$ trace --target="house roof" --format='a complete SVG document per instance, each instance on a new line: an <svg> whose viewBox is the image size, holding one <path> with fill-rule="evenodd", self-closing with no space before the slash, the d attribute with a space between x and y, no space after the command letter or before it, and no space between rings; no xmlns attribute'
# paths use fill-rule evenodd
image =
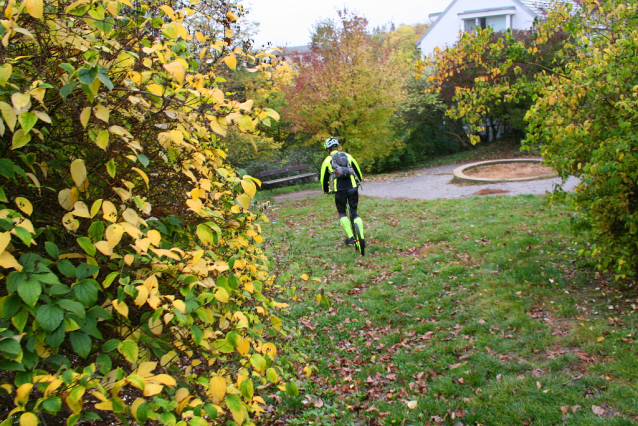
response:
<svg viewBox="0 0 638 426"><path fill-rule="evenodd" d="M415 44L417 46L419 46L421 42L436 26L441 20L441 17L447 13L459 0L453 0L448 6L428 28ZM529 7L526 3L550 3L549 1L541 0L511 0L515 5L520 6L524 10L525 10L533 16L538 16L539 13L533 9Z"/></svg>

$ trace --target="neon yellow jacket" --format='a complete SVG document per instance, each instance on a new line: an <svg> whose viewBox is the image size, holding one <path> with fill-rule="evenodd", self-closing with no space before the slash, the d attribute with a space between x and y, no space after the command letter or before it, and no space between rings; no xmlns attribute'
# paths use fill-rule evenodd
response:
<svg viewBox="0 0 638 426"><path fill-rule="evenodd" d="M334 151L325 158L321 166L320 181L324 192L335 192L358 187L358 182L361 182L363 177L357 161L350 154L346 153L346 155L357 177L353 176L343 179L333 179L333 187L330 189L330 176L333 172L332 161L332 154L338 151Z"/></svg>

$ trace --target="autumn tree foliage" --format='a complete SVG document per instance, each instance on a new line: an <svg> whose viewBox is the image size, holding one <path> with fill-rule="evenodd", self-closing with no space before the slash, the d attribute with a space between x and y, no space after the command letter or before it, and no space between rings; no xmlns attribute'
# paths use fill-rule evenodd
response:
<svg viewBox="0 0 638 426"><path fill-rule="evenodd" d="M168 425L249 424L262 410L266 388L296 390L293 382L285 383L286 372L279 363L275 337L282 332L282 322L274 313L286 305L275 302L267 258L258 246L262 239L258 216L249 209L260 181L238 173L227 163L224 138L230 130L253 134L279 116L249 99L232 99L226 90L238 62L260 64L259 58L248 55L233 40L242 8L224 0L164 3L122 0L81 0L75 1L3 0L0 35L0 358L3 425L72 424L100 419L106 423L147 423ZM207 33L190 24L197 16L213 21L218 29Z"/></svg>
<svg viewBox="0 0 638 426"><path fill-rule="evenodd" d="M296 124L296 129L314 135L316 140L322 140L329 136L334 136L340 139L346 149L357 156L369 167L400 145L392 130L394 113L405 95L403 85L406 74L405 63L396 52L390 39L369 31L367 20L343 9L339 14L339 21L325 20L316 24L312 38L312 56L297 65L298 74L293 83L284 87L288 104L284 111L285 118Z"/></svg>
<svg viewBox="0 0 638 426"><path fill-rule="evenodd" d="M467 40L445 54L446 59L455 62L455 69L462 71L464 62L479 62L486 51L501 59L488 65L492 71L476 78L475 87L458 89L456 93L457 105L451 114L465 119L476 128L492 102L517 102L523 97L531 98L532 104L524 119L528 122L525 146L539 145L546 164L553 166L563 178L573 175L582 180L572 198L575 208L582 213L582 220L590 232L592 244L583 254L591 256L602 271L613 271L618 277L635 276L638 269L638 138L636 123L638 107L638 87L635 76L638 72L638 5L618 0L584 0L576 10L569 4L559 4L548 11L547 18L537 26L533 43L528 45L510 39L509 43L491 41L482 32L467 36ZM561 32L568 37L556 53L557 62L552 68L545 67L532 78L505 79L500 77L509 73L523 76L522 63L536 63L538 53ZM450 67L444 67L431 79L444 82L454 71Z"/></svg>

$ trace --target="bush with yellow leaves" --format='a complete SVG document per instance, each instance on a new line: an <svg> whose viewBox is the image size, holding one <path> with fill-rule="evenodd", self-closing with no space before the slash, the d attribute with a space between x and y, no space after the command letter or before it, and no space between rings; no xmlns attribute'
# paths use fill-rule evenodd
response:
<svg viewBox="0 0 638 426"><path fill-rule="evenodd" d="M0 393L8 394L1 409L5 425L72 424L82 421L195 425L226 423L249 424L265 403L257 388L286 389L273 337L282 331L282 322L273 312L287 306L274 300L268 261L258 246L261 241L259 217L248 209L260 181L247 175L241 176L227 164L220 140L231 127L256 135L260 126L279 116L275 111L257 108L250 99L229 100L223 85L239 63L260 62L232 44L242 10L227 0L171 2L171 6L126 0L3 0L2 4L0 72L0 280ZM207 34L196 31L196 16L217 24L219 31Z"/></svg>

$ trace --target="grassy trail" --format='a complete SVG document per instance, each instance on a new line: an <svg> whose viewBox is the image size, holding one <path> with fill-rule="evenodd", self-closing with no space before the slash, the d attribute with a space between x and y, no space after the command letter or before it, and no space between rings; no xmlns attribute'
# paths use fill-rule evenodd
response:
<svg viewBox="0 0 638 426"><path fill-rule="evenodd" d="M287 286L291 307L284 321L297 329L289 334L287 344L305 355L308 377L304 375L299 396L283 396L266 424L310 425L631 425L638 419L637 292L599 276L577 255L584 243L570 228L571 211L561 203L550 205L544 196L492 197L428 201L361 198L359 211L364 220L368 246L365 258L342 246L344 235L338 224L332 198L327 196L276 205L268 214L272 222L263 226L268 253L283 273L279 281ZM317 303L317 295L323 293L331 305ZM317 277L321 281L303 280L301 274Z"/></svg>

